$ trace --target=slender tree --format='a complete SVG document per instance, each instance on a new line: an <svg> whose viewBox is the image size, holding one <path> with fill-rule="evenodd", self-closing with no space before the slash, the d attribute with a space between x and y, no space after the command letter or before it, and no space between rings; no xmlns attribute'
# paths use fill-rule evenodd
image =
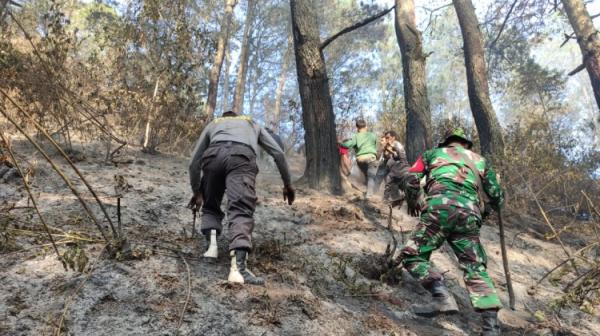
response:
<svg viewBox="0 0 600 336"><path fill-rule="evenodd" d="M423 52L421 34L416 25L414 0L396 0L395 17L395 27L398 44L402 55L403 77L405 108L407 112L406 131L406 149L409 162L414 162L418 156L431 146L431 117L430 106L427 93L426 76L426 56Z"/></svg>
<svg viewBox="0 0 600 336"><path fill-rule="evenodd" d="M453 4L457 15L460 26L464 44L464 54L466 70L469 101L479 136L481 149L482 153L487 155L494 154L502 154L504 150L504 145L501 132L501 128L496 116L490 99L486 65L485 61L483 40L479 25L473 4L470 0L453 0Z"/></svg>
<svg viewBox="0 0 600 336"><path fill-rule="evenodd" d="M240 113L243 111L243 105L248 68L249 50L251 43L251 30L256 4L254 0L248 0L243 36L240 57L240 61L238 69L234 97L233 110Z"/></svg>
<svg viewBox="0 0 600 336"><path fill-rule="evenodd" d="M221 104L221 111L227 111L231 106L229 99L230 74L231 60L231 49L228 47L225 54L225 65L223 83L223 90Z"/></svg>
<svg viewBox="0 0 600 336"><path fill-rule="evenodd" d="M589 75L594 93L595 99L598 106L600 109L600 38L598 35L598 31L595 27L588 11L585 6L584 1L580 0L562 0L563 5L578 42L583 58L582 65L570 73L570 75L574 74L585 68Z"/></svg>
<svg viewBox="0 0 600 336"><path fill-rule="evenodd" d="M217 46L209 77L209 83L207 101L205 106L204 113L207 119L212 119L215 110L217 98L219 79L225 53L229 38L234 7L236 6L238 0L226 0L224 14L222 22L221 30L218 37Z"/></svg>
<svg viewBox="0 0 600 336"><path fill-rule="evenodd" d="M283 59L282 67L277 86L275 94L275 101L273 114L271 120L272 127L275 132L279 132L279 129L281 121L281 105L289 68L291 62L291 58L293 51L293 39L291 34L288 39L288 45L285 53Z"/></svg>

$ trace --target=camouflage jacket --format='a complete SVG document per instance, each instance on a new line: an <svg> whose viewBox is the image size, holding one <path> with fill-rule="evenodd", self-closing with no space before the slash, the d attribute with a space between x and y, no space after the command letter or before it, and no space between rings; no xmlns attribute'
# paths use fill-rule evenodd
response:
<svg viewBox="0 0 600 336"><path fill-rule="evenodd" d="M429 203L435 199L437 203L454 206L470 210L476 215L481 216L480 205L480 198L487 196L489 203L499 207L504 203L504 195L495 173L488 163L485 158L459 145L452 145L433 149L425 152L408 171L415 174L419 181L426 176L425 191L426 195L425 202ZM412 182L408 187L413 189L421 187ZM473 171L470 167L474 167L477 171ZM478 179L475 174L480 175Z"/></svg>

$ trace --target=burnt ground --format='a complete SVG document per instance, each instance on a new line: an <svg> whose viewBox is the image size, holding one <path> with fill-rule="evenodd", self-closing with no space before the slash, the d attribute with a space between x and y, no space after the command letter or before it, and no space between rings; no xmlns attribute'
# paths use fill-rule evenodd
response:
<svg viewBox="0 0 600 336"><path fill-rule="evenodd" d="M62 253L68 249L88 258L81 272L63 269L42 231L18 178L0 184L1 233L0 284L0 335L413 335L478 335L478 317L470 306L457 264L449 249L443 248L432 257L437 268L444 271L461 310L461 314L430 319L415 316L410 310L410 304L430 299L428 294L405 273L387 274L383 272L383 255L392 238L387 228L387 206L382 203L365 202L355 195L338 197L298 187L296 204L289 206L282 201L280 179L268 163L264 163L257 184L259 199L254 237L255 251L250 261L250 268L267 279L267 287L233 286L228 284L227 229L220 238L220 257L216 263L206 262L200 257L206 247L203 239L191 239L192 216L185 206L189 197L187 158L161 154L152 156L130 149L116 166L103 163L103 155L86 152L78 166L116 219L115 175L122 175L131 186L122 199L123 230L131 245L132 255L107 258L101 237L74 197L44 161L23 146L14 146L33 168L32 187ZM537 232L508 229L507 236L518 312L501 311L505 335L551 335L559 331L564 335L600 335L600 318L567 308L554 315L541 315L561 294L560 279L544 283L528 295L528 288L564 258L564 252L555 242L546 240ZM497 226L483 226L482 236L489 258L489 270L506 305L508 301L502 267ZM393 212L392 229L400 242L417 223L401 209ZM89 194L83 193L99 217L100 213ZM295 162L297 177L302 163ZM523 220L513 216L508 222ZM6 211L12 203L17 208Z"/></svg>

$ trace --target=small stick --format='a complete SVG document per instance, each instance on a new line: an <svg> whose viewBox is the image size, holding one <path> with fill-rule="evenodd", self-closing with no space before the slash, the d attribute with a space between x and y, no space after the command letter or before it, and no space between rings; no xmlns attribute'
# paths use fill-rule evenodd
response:
<svg viewBox="0 0 600 336"><path fill-rule="evenodd" d="M121 198L119 195L117 198L117 212L118 228L118 232L119 236L122 236L122 230L121 211Z"/></svg>
<svg viewBox="0 0 600 336"><path fill-rule="evenodd" d="M397 240L394 234L392 224L392 213L393 209L392 205L389 205L388 220L388 230L391 235L392 239L393 247L391 247L390 252L388 263L390 265L392 265L394 261L394 255L396 251L397 247Z"/></svg>
<svg viewBox="0 0 600 336"><path fill-rule="evenodd" d="M498 215L499 229L500 241L502 256L503 265L507 286L509 298L509 305L512 310L515 310L515 298L508 261L507 252L505 241L504 227L503 222L501 211L502 210L498 209Z"/></svg>
<svg viewBox="0 0 600 336"><path fill-rule="evenodd" d="M176 330L176 334L179 334L179 330L183 321L183 318L191 297L191 274L189 265L186 260L184 256L179 253L177 253L178 255L183 261L186 267L187 275L187 290L186 299L183 306L177 326Z"/></svg>
<svg viewBox="0 0 600 336"><path fill-rule="evenodd" d="M193 218L192 229L191 238L193 239L195 237L196 231L196 220L197 212L196 210L192 210L193 212Z"/></svg>

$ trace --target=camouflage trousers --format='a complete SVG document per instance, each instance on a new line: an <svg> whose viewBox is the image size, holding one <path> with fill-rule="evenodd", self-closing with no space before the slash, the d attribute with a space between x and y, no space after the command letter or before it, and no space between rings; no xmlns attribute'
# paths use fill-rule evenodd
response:
<svg viewBox="0 0 600 336"><path fill-rule="evenodd" d="M440 199L430 199L420 218L420 221L408 242L401 252L402 264L412 276L425 285L434 281L443 279L441 274L432 270L432 265L430 261L431 253L441 247L446 240L456 255L461 268L464 272L464 281L470 296L471 303L475 309L486 309L501 308L502 306L492 281L486 270L487 257L479 238L481 219L466 209L446 204L438 204Z"/></svg>

